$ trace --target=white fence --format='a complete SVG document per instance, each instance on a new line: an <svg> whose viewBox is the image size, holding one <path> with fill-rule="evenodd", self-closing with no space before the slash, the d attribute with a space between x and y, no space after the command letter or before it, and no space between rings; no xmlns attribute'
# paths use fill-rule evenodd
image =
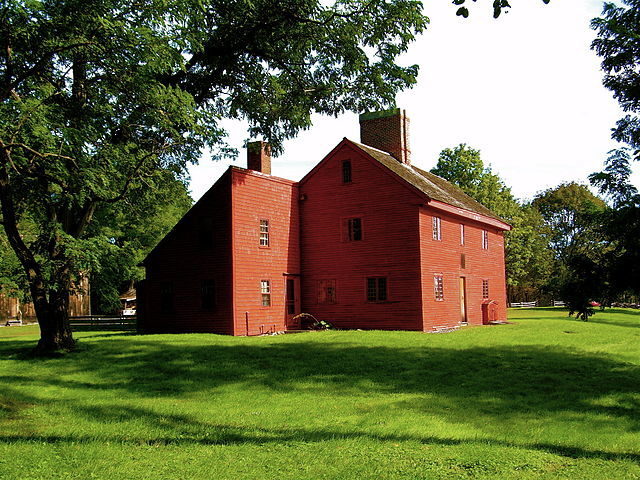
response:
<svg viewBox="0 0 640 480"><path fill-rule="evenodd" d="M537 299L536 301L528 302L515 302L510 304L509 306L513 308L533 308L538 306L537 303L538 305Z"/></svg>

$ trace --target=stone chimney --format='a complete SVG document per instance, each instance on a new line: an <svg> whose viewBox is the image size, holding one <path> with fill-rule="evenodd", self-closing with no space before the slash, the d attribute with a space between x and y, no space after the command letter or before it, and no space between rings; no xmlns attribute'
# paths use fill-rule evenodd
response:
<svg viewBox="0 0 640 480"><path fill-rule="evenodd" d="M398 108L388 110L364 113L359 116L361 143L389 153L400 162L406 164L410 164L409 127L409 119L406 115L405 110Z"/></svg>
<svg viewBox="0 0 640 480"><path fill-rule="evenodd" d="M271 174L271 148L268 143L261 141L247 143L247 168L256 171L269 175Z"/></svg>

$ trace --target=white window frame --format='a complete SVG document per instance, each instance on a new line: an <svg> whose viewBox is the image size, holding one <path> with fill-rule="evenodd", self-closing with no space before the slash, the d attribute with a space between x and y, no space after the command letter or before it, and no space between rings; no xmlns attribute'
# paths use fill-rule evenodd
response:
<svg viewBox="0 0 640 480"><path fill-rule="evenodd" d="M266 279L260 281L261 301L262 307L271 307L271 289L270 280Z"/></svg>
<svg viewBox="0 0 640 480"><path fill-rule="evenodd" d="M434 274L434 296L436 301L444 301L444 274Z"/></svg>
<svg viewBox="0 0 640 480"><path fill-rule="evenodd" d="M269 219L260 219L259 228L259 245L262 247L270 247L269 228Z"/></svg>
<svg viewBox="0 0 640 480"><path fill-rule="evenodd" d="M441 229L441 217L435 216L432 217L433 236L433 240L440 241L442 240Z"/></svg>
<svg viewBox="0 0 640 480"><path fill-rule="evenodd" d="M489 248L489 234L488 230L482 230L482 247L485 251L486 250Z"/></svg>

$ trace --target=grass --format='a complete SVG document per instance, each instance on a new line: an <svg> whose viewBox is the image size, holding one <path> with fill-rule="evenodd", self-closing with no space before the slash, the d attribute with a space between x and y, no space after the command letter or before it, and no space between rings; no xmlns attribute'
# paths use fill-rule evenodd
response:
<svg viewBox="0 0 640 480"><path fill-rule="evenodd" d="M617 309L598 314L587 323L571 319L560 309L524 309L510 311L511 325L466 329L444 335L407 332L321 332L270 337L236 338L200 334L140 336L97 332L78 334L80 351L48 360L30 358L29 351L37 339L35 327L0 328L0 479L319 479L457 479L640 478L640 312Z"/></svg>

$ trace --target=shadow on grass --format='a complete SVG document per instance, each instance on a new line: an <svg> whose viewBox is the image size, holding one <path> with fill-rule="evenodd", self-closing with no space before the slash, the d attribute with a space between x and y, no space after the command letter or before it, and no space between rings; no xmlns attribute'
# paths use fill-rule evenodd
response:
<svg viewBox="0 0 640 480"><path fill-rule="evenodd" d="M20 435L0 435L0 443L32 442L51 444L78 444L96 442L106 442L126 445L165 446L252 445L280 444L298 442L306 443L342 440L371 440L379 442L414 442L429 445L449 446L464 445L486 445L488 440L458 439L429 436L376 433L365 431L346 431L338 429L315 428L311 430L302 428L277 428L243 427L237 425L201 422L184 415L160 415L152 411L139 408L93 407L85 409L84 413L111 423L126 420L144 421L155 426L162 431L158 434L141 436L135 434L89 435L45 435L24 433ZM610 461L628 460L640 464L640 455L633 453L618 453L574 447L541 443L525 444L496 440L492 440L491 444L496 446L539 450L570 458L581 459L600 459Z"/></svg>
<svg viewBox="0 0 640 480"><path fill-rule="evenodd" d="M622 421L628 431L640 431L640 403L637 399L640 382L640 367L617 361L606 355L573 351L556 346L504 346L458 349L423 346L399 347L352 343L337 338L321 342L317 336L295 342L266 339L264 343L241 343L213 336L208 339L199 336L198 344L182 342L171 343L166 338L141 336L122 338L112 337L61 360L49 360L59 375L31 375L20 372L7 372L0 376L0 384L8 387L26 385L35 389L57 387L85 394L102 390L122 392L123 398L150 397L173 397L200 392L211 392L235 384L240 388L257 388L286 393L298 390L313 394L351 397L390 394L417 394L418 398L398 402L398 408L419 413L447 411L448 420L498 432L502 421L520 421L528 415L536 422L552 413L601 416ZM369 438L383 440L406 440L446 445L470 442L429 437L388 435L357 431L249 428L200 422L189 416L163 414L139 408L112 406L87 406L86 402L71 402L71 410L92 420L109 424L137 420L162 433L148 438L108 437L104 440L140 443L185 443L220 444L326 440L334 438ZM534 444L511 445L496 439L492 443L538 449L572 457L640 460L640 455L617 454L558 445ZM77 436L9 436L0 439L7 442L19 439L49 442L88 441L96 438ZM41 403L40 399L28 398L9 389L0 392L0 405L6 399L18 399L4 413L12 414L23 405ZM0 342L0 357L25 344L18 341ZM616 395L615 406L599 404L600 398ZM75 381L74 374L90 372L91 381Z"/></svg>

